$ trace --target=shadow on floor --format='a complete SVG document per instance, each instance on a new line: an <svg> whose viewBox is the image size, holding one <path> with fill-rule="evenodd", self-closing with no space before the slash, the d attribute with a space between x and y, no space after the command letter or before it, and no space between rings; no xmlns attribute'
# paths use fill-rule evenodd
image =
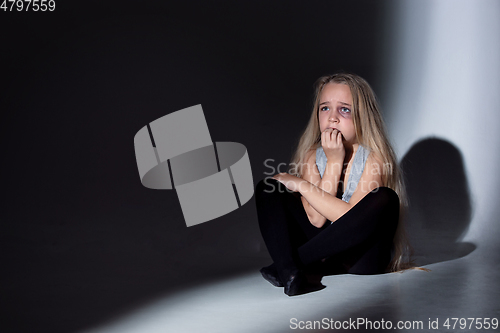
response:
<svg viewBox="0 0 500 333"><path fill-rule="evenodd" d="M426 138L414 144L401 161L401 166L404 174L409 203L406 219L407 231L414 250L415 264L423 265L455 259L465 256L475 250L476 245L461 241L470 226L472 208L470 194L462 156L459 150L450 142L437 138Z"/></svg>

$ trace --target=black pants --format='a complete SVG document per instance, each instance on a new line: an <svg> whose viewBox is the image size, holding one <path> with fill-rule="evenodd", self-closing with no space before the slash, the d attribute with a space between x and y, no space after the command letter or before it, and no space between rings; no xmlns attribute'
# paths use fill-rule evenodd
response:
<svg viewBox="0 0 500 333"><path fill-rule="evenodd" d="M291 192L282 184L273 178L265 178L257 184L255 193L259 224L262 235L279 275L283 278L295 270L311 267L320 267L327 268L329 273L373 274L384 273L390 261L393 240L399 217L399 199L397 195L392 189L385 187L380 187L369 193L345 214L333 223L327 220L322 228L317 228L310 223L303 206L298 192Z"/></svg>

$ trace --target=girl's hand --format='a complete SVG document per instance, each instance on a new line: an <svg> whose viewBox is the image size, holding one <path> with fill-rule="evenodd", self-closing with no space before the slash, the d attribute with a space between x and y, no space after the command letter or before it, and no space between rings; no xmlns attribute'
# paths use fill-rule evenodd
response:
<svg viewBox="0 0 500 333"><path fill-rule="evenodd" d="M304 182L304 179L296 177L287 173L281 173L274 175L272 178L277 180L283 184L290 190L294 192L298 192L300 188L302 182Z"/></svg>
<svg viewBox="0 0 500 333"><path fill-rule="evenodd" d="M345 149L342 140L342 135L340 131L336 129L328 128L322 132L321 137L321 143L326 156L328 161L338 162L339 163L343 163L345 155Z"/></svg>

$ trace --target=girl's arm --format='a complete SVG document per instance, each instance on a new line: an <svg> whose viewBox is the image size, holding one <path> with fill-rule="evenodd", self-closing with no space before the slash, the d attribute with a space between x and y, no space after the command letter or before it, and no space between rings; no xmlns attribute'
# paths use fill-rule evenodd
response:
<svg viewBox="0 0 500 333"><path fill-rule="evenodd" d="M363 173L354 193L348 203L336 197L307 181L303 180L303 183L299 185L297 189L307 201L317 212L331 221L335 221L347 212L363 198L367 194L376 188L384 185L384 181L382 163L371 154L370 154L366 162ZM317 224L316 227L321 227L322 225Z"/></svg>
<svg viewBox="0 0 500 333"><path fill-rule="evenodd" d="M333 196L336 197L342 170L342 166L341 161L337 162L327 161L326 168L322 179L316 164L315 150L311 150L306 159L306 164L302 174L302 178L312 184ZM326 217L321 214L311 206L304 196L301 196L302 203L311 224L320 228L326 221Z"/></svg>

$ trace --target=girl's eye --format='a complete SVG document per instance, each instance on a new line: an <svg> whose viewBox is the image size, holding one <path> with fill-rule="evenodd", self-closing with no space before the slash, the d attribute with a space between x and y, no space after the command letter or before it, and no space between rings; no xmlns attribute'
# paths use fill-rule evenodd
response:
<svg viewBox="0 0 500 333"><path fill-rule="evenodd" d="M329 111L329 108L326 106L324 106L320 108L320 111Z"/></svg>
<svg viewBox="0 0 500 333"><path fill-rule="evenodd" d="M350 109L346 108L347 107L343 107L339 110L341 110L341 112L346 113L350 113L351 112Z"/></svg>

